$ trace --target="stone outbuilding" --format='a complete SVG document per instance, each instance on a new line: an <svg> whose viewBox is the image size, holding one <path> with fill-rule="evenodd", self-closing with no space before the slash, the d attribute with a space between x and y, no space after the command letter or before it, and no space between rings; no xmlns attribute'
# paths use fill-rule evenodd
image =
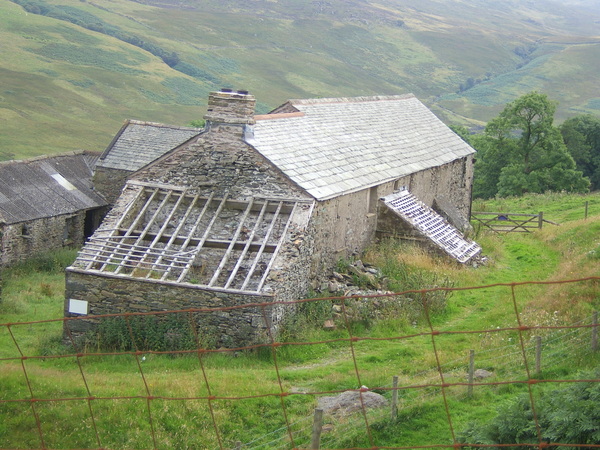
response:
<svg viewBox="0 0 600 450"><path fill-rule="evenodd" d="M46 252L66 247L80 248L85 239L93 234L107 208L108 202L92 188L92 168L99 155L82 152L74 152L56 156L46 156L29 159L4 162L0 164L0 265L6 266Z"/></svg>
<svg viewBox="0 0 600 450"><path fill-rule="evenodd" d="M244 91L221 90L210 94L205 130L179 146L164 149L164 153L129 176L128 181L110 213L67 270L65 316L85 316L84 320L66 321L67 331L76 337L95 325L93 315L139 311L163 311L193 308L232 307L229 311L202 317L202 328L216 336L216 345L235 346L248 344L264 338L265 319L276 330L284 315L284 302L304 297L310 288L327 276L338 261L365 249L377 236L402 233L437 242L437 246L463 263L480 252L476 244L463 238L458 229L469 221L474 150L440 121L413 95L303 100L291 100L267 115L254 115L255 98ZM235 309L238 305L282 302L265 309L260 307ZM112 149L103 155L109 161Z"/></svg>
<svg viewBox="0 0 600 450"><path fill-rule="evenodd" d="M114 203L120 194L128 178L135 172L171 150L178 148L199 135L202 130L198 128L172 126L158 123L132 120L127 120L99 158L94 167L93 183L96 189L101 192L110 203Z"/></svg>

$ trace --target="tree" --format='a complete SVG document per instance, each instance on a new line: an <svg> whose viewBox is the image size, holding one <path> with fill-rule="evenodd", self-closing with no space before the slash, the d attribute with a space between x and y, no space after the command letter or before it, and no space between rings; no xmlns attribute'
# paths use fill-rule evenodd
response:
<svg viewBox="0 0 600 450"><path fill-rule="evenodd" d="M531 92L508 104L498 116L487 124L484 134L472 139L473 145L479 152L475 169L474 196L486 198L497 196L522 195L529 192L541 193L548 191L588 192L589 182L576 167L575 162L569 153L558 129L552 125L556 106L546 95L535 92Z"/></svg>
<svg viewBox="0 0 600 450"><path fill-rule="evenodd" d="M575 161L578 170L581 170L585 176L589 177L591 184L591 189L596 190L600 189L600 118L588 114L576 116L565 121L560 127L561 134L569 152Z"/></svg>

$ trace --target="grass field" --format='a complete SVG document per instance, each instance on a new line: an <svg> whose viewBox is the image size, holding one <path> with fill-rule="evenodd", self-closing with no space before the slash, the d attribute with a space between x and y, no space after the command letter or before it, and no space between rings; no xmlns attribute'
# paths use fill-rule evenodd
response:
<svg viewBox="0 0 600 450"><path fill-rule="evenodd" d="M317 397L366 385L390 399L392 376L400 377L400 411L396 421L389 420L389 409L369 411L367 428L362 414L325 418L330 431L323 435L322 448L371 448L373 443L379 446L451 445L468 423L492 418L501 403L528 389L527 384L510 382L525 379L520 343L525 345L530 365L535 358L532 344L536 334L544 338L542 379L569 379L600 361L589 349L589 329L554 329L589 322L592 312L600 307L599 282L517 286L513 303L510 285L452 291L444 308L429 317L411 304L378 318L366 314L332 331L322 329L323 319L330 316L331 300L308 302L296 321L288 323L275 354L269 346L259 350L173 356L151 352L104 354L90 345L77 357L61 344L62 318L64 281L62 269L76 255L65 251L5 271L0 318L0 448L232 448L238 439L247 448L290 448L288 424L298 447L307 446ZM536 195L474 203L474 211L543 213L546 218L561 225L548 224L534 233L501 235L480 231L474 237L482 246L489 262L477 268L460 267L410 246L389 242L369 250L362 258L381 268L395 290L440 286L464 287L517 282L563 280L599 276L600 246L600 193L583 196L560 194ZM473 397L467 397L464 382L470 348L476 351L476 366L493 372L492 384L475 386ZM516 328L515 306L524 325L538 328L519 332ZM440 391L440 370L448 387ZM41 399L32 406L24 399ZM442 332L432 339L431 328ZM545 386L534 386L536 396ZM583 218L587 201L588 219Z"/></svg>
<svg viewBox="0 0 600 450"><path fill-rule="evenodd" d="M425 6L415 0L399 3L387 0L375 3L358 1L308 2L297 0L283 2L230 0L226 9L218 1L190 2L115 0L105 4L84 1L66 5L63 0L28 0L30 13L16 3L25 0L0 0L2 65L0 69L0 159L22 158L81 149L102 151L127 118L183 125L204 115L208 91L224 87L249 89L258 99L257 113L264 113L291 98L326 97L413 93L438 112L447 122L482 123L495 116L505 103L535 88L559 102L558 119L583 112L598 113L598 40L594 19L600 17L600 11L570 7L479 1L430 2ZM460 86L469 79L486 80L457 95ZM526 60L515 53L516 47L535 47ZM175 53L180 60L177 64L165 57ZM46 9L46 15L33 14Z"/></svg>

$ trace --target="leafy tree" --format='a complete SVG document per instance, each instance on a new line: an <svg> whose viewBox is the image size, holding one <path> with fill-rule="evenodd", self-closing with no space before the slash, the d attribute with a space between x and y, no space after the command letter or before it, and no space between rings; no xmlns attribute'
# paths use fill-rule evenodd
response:
<svg viewBox="0 0 600 450"><path fill-rule="evenodd" d="M590 178L591 182L591 189L596 190L600 189L600 118L590 115L579 115L565 121L560 127L561 134L569 152L574 159L578 169L582 171L584 175Z"/></svg>
<svg viewBox="0 0 600 450"><path fill-rule="evenodd" d="M541 193L548 191L588 192L589 182L576 167L575 163L568 151L557 128L553 126L553 121L556 105L543 94L531 92L508 104L498 116L487 124L483 135L472 139L472 143L479 152L475 169L474 196L486 198L497 196L522 195L529 192Z"/></svg>
<svg viewBox="0 0 600 450"><path fill-rule="evenodd" d="M596 444L600 443L600 383L592 381L572 383L567 387L544 391L535 402L535 406L540 435L536 426L529 394L524 394L500 406L496 417L486 424L470 424L459 436L459 441L463 443L492 445L499 444L510 444L539 443L540 436L544 442L568 444ZM581 379L593 380L600 378L600 370L581 375ZM538 447L534 445L526 448Z"/></svg>

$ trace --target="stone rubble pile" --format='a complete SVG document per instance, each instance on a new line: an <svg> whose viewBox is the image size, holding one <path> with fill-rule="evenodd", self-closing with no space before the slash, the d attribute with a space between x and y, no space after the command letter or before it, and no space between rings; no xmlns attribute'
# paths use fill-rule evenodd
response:
<svg viewBox="0 0 600 450"><path fill-rule="evenodd" d="M334 300L331 309L331 318L323 323L323 329L333 330L343 321L357 322L355 321L369 322L399 315L409 307L414 308L415 304L414 300L408 297L393 295L392 291L386 289L388 280L376 267L358 260L347 266L347 273L334 272L327 282L323 283L320 290L321 293L329 293L333 297L348 297L348 300ZM374 295L385 295L381 297L369 297Z"/></svg>

